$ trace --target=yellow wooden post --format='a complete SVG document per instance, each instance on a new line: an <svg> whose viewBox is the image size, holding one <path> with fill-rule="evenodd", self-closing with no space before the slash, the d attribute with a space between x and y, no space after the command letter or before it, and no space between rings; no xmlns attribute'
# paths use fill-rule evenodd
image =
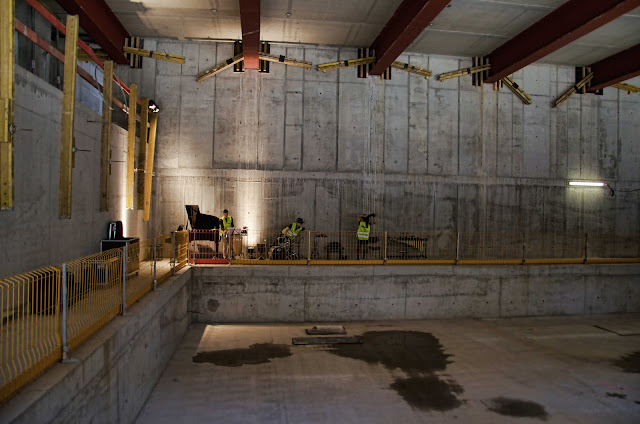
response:
<svg viewBox="0 0 640 424"><path fill-rule="evenodd" d="M149 111L148 105L150 100L146 97L142 97L141 100L140 125L138 167L139 170L137 182L137 210L143 210L144 206L144 191L145 179L144 175L141 171L146 170L147 138L148 129L147 127Z"/></svg>
<svg viewBox="0 0 640 424"><path fill-rule="evenodd" d="M75 97L78 26L78 16L67 16L66 28L65 51L63 96L62 107L60 169L59 200L59 218L70 218L72 206L72 186L73 152Z"/></svg>
<svg viewBox="0 0 640 424"><path fill-rule="evenodd" d="M14 23L15 16L14 0L0 0L0 210L12 209L14 205L13 166L14 134L15 130L14 123Z"/></svg>
<svg viewBox="0 0 640 424"><path fill-rule="evenodd" d="M100 211L109 211L109 191L110 169L111 147L110 149L111 133L111 120L112 114L111 110L112 100L112 84L114 63L111 61L104 62L103 81L103 94L102 119L100 173Z"/></svg>
<svg viewBox="0 0 640 424"><path fill-rule="evenodd" d="M155 145L157 126L158 113L151 113L151 119L149 135L149 139L147 147L144 191L144 200L143 221L149 221L150 217L150 209L152 185L152 179L154 160Z"/></svg>
<svg viewBox="0 0 640 424"><path fill-rule="evenodd" d="M128 127L127 168L126 191L126 208L133 209L134 207L133 199L134 195L135 149L136 127L137 101L137 84L131 84L130 89L129 104Z"/></svg>

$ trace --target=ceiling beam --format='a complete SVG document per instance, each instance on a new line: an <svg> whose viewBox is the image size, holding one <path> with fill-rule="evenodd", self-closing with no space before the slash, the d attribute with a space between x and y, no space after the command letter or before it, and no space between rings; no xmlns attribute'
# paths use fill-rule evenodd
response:
<svg viewBox="0 0 640 424"><path fill-rule="evenodd" d="M121 23L104 0L56 0L59 5L70 15L78 15L80 20L80 26L117 64L128 64L129 62L123 51L125 39L130 37L128 32Z"/></svg>
<svg viewBox="0 0 640 424"><path fill-rule="evenodd" d="M589 66L594 74L591 84L588 91L596 91L602 88L607 87L619 82L627 80L636 76L640 75L640 43L630 48L592 64Z"/></svg>
<svg viewBox="0 0 640 424"><path fill-rule="evenodd" d="M239 0L241 20L242 38L242 44L244 59L244 69L259 69L260 32L260 0Z"/></svg>
<svg viewBox="0 0 640 424"><path fill-rule="evenodd" d="M599 0L595 1L569 0L534 24L492 52L488 55L491 66L489 77L483 81L486 83L494 83L557 50L626 13L640 6L640 0Z"/></svg>
<svg viewBox="0 0 640 424"><path fill-rule="evenodd" d="M403 1L372 44L370 48L375 49L376 59L375 63L369 72L370 75L381 75L397 58L414 41L442 10L446 7L450 0L403 0Z"/></svg>

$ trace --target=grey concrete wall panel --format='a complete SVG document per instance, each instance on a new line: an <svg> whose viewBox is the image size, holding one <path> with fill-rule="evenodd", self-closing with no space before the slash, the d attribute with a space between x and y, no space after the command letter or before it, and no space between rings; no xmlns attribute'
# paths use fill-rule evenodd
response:
<svg viewBox="0 0 640 424"><path fill-rule="evenodd" d="M178 168L205 168L209 170L212 166L213 150L215 87L212 81L206 81L202 84L198 83L192 76L182 76L181 81L181 96L184 101L180 108L180 128L178 152Z"/></svg>
<svg viewBox="0 0 640 424"><path fill-rule="evenodd" d="M334 82L304 81L304 96L303 100L304 114L303 141L303 171L335 171L337 155L337 118L336 112L337 106L337 86Z"/></svg>
<svg viewBox="0 0 640 424"><path fill-rule="evenodd" d="M384 168L387 173L408 174L409 126L408 118L409 113L408 88L406 82L406 73L402 72L399 76L405 76L405 83L403 86L400 81L391 80L395 82L393 85L386 81L384 93L384 103L385 107L384 114ZM391 71L398 75L400 71Z"/></svg>
<svg viewBox="0 0 640 424"><path fill-rule="evenodd" d="M462 265L458 266L396 266L278 267L193 268L193 322L239 322L308 321L312 322L333 321L414 319L476 317L480 318L640 312L640 303L636 301L639 265L581 265L477 266Z"/></svg>

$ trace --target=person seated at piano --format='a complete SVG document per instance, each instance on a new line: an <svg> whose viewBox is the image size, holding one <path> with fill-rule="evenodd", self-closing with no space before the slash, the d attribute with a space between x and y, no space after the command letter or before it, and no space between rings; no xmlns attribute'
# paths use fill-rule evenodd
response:
<svg viewBox="0 0 640 424"><path fill-rule="evenodd" d="M229 241L230 235L228 230L234 228L233 217L229 216L229 213L227 209L223 209L223 217L220 218L220 234L222 238L222 242L223 246L222 249L224 258L227 259L229 258L229 248L230 244Z"/></svg>

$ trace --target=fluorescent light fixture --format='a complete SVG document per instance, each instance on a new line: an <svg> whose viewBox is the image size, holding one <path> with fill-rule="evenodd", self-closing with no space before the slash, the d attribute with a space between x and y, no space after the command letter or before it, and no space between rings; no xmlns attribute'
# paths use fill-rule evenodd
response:
<svg viewBox="0 0 640 424"><path fill-rule="evenodd" d="M607 186L607 183L603 182L597 182L577 181L569 181L568 184L569 186L573 186L594 187L603 187Z"/></svg>

